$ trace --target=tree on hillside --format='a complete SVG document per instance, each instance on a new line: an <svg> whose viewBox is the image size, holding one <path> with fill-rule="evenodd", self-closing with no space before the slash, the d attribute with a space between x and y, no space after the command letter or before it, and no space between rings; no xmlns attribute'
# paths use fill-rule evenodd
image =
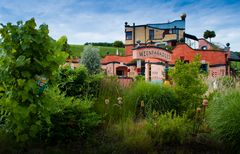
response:
<svg viewBox="0 0 240 154"><path fill-rule="evenodd" d="M83 45L89 45L98 46L111 47L113 46L113 43L103 42L87 42Z"/></svg>
<svg viewBox="0 0 240 154"><path fill-rule="evenodd" d="M124 47L124 45L122 41L118 41L118 40L114 42L113 45L113 46L117 48L117 49L116 50L116 55L119 55L119 50L118 52L119 49L118 48L123 47Z"/></svg>
<svg viewBox="0 0 240 154"><path fill-rule="evenodd" d="M124 45L122 41L118 41L118 40L114 42L113 45L115 47L119 48L124 47Z"/></svg>
<svg viewBox="0 0 240 154"><path fill-rule="evenodd" d="M101 64L100 63L100 58L101 60L99 53L99 48L94 47L91 45L87 45L86 47L85 45L83 52L81 56L81 61L83 65L85 65L88 70L88 71L90 74L94 74L99 73Z"/></svg>
<svg viewBox="0 0 240 154"><path fill-rule="evenodd" d="M211 43L211 38L214 38L216 36L215 31L206 30L204 33L204 35L203 35L205 39L208 39L209 37Z"/></svg>

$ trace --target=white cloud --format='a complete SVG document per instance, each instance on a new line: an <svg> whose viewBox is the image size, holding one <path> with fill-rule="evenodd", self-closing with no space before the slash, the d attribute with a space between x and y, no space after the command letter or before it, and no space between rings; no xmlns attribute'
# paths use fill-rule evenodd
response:
<svg viewBox="0 0 240 154"><path fill-rule="evenodd" d="M12 22L20 19L25 20L33 16L34 16L39 24L44 22L49 25L50 35L57 39L58 38L63 35L67 36L70 43L80 44L79 43L104 41L111 42L115 40L124 40L124 22L126 21L131 25L134 21L136 24L157 23L161 23L174 20L179 19L179 15L183 12L187 12L186 25L186 32L197 36L198 37L202 37L203 32L208 29L215 31L217 36L213 40L224 44L229 41L233 50L239 50L240 46L237 40L240 38L239 28L238 28L240 21L239 14L236 10L237 4L227 4L225 5L223 1L212 1L208 0L204 1L180 1L174 0L166 2L162 1L142 1L138 0L106 1L88 0L90 1L66 0L54 0L50 1L46 0L39 1L29 0L16 1L0 0L0 9L1 7L10 12L9 14L0 10L0 17L5 22L10 21Z"/></svg>

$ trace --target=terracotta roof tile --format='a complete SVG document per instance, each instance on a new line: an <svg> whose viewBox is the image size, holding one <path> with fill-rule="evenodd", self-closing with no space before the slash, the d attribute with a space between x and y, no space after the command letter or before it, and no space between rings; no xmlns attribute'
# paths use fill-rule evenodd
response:
<svg viewBox="0 0 240 154"><path fill-rule="evenodd" d="M111 55L107 55L109 56L105 56L101 61L101 64L104 64L112 62L120 62L118 63L122 62L126 64L128 64L132 62L133 60L132 56L121 56Z"/></svg>

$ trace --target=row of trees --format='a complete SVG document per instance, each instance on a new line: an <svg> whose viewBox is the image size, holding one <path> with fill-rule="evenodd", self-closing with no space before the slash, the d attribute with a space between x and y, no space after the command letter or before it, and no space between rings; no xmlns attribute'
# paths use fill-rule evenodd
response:
<svg viewBox="0 0 240 154"><path fill-rule="evenodd" d="M122 48L120 47L124 48L124 43L121 41L117 40L117 41L112 42L114 43L102 42L87 42L83 45L89 45L98 46L113 47Z"/></svg>

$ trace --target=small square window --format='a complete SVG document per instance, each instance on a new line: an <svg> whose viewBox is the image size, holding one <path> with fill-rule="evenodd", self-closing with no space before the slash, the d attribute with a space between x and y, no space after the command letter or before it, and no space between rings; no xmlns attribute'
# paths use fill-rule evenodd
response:
<svg viewBox="0 0 240 154"><path fill-rule="evenodd" d="M126 40L132 40L132 31L127 31L126 34Z"/></svg>

